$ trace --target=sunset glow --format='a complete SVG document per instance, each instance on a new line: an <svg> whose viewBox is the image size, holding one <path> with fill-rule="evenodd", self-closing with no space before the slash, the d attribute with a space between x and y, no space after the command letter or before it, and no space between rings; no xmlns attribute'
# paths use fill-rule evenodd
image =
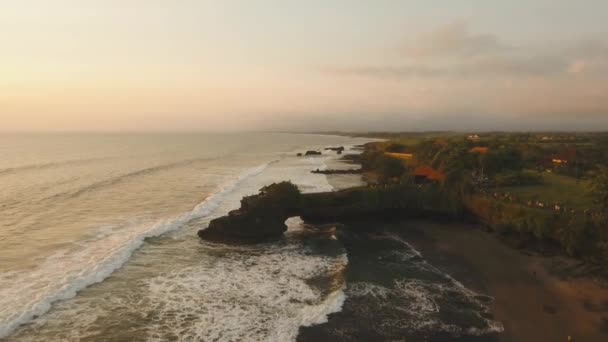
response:
<svg viewBox="0 0 608 342"><path fill-rule="evenodd" d="M460 129L464 126L481 129L549 128L553 129L606 127L608 108L608 24L605 19L608 3L600 0L576 2L566 0L468 1L451 2L441 1L278 1L147 1L5 0L0 7L0 44L0 110L3 130L251 130L412 129Z"/></svg>

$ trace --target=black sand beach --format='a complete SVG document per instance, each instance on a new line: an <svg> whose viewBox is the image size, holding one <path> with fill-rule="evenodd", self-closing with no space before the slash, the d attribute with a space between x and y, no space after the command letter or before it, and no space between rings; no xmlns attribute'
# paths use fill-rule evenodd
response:
<svg viewBox="0 0 608 342"><path fill-rule="evenodd" d="M421 271L418 267L411 268L418 258L448 274L467 288L484 295L477 296L466 291L458 292L457 287L451 287L438 293L426 292L420 287L415 289L420 293L410 292L380 294L369 289L362 295L354 295L347 285L347 298L342 311L330 316L328 323L300 329L299 341L493 341L501 342L568 341L569 335L573 341L606 341L608 337L608 288L586 276L575 275L576 262L566 257L537 255L512 248L494 235L483 231L474 225L417 221L407 221L396 223L364 223L352 232L339 234L349 253L349 263L345 281L351 284L363 281L387 286L399 279L410 283L414 279L431 279L437 283L441 273ZM390 255L407 255L411 250L399 243L401 238L421 253L421 257L411 253L408 260L391 259ZM424 306L425 296L437 305L435 313L426 311ZM501 323L504 328L503 332L491 332L497 326L487 325L494 320ZM400 301L409 301L410 312L399 311ZM465 329L478 326L479 330ZM365 229L366 233L356 232Z"/></svg>
<svg viewBox="0 0 608 342"><path fill-rule="evenodd" d="M503 333L498 335L498 341L510 342L519 341L567 341L569 335L573 341L608 341L608 289L602 280L594 279L582 272L580 262L561 256L545 256L522 250L516 250L499 239L494 235L483 231L476 226L457 224L441 224L421 221L405 222L398 226L405 238L431 262L446 271L471 289L485 293L495 298L492 305L492 311L497 320L502 322L505 329Z"/></svg>
<svg viewBox="0 0 608 342"><path fill-rule="evenodd" d="M465 288L457 281L430 263L397 234L397 230L389 224L368 222L354 225L347 225L338 235L338 239L345 245L349 261L345 276L345 291L347 298L340 312L330 315L328 323L300 329L299 341L454 341L496 341L494 332L502 330L500 323L494 321L490 306L492 298Z"/></svg>
<svg viewBox="0 0 608 342"><path fill-rule="evenodd" d="M450 299L439 297L431 298L436 305L441 322L463 327L481 324L479 318L487 319L486 328L475 331L452 329L429 325L414 325L424 319L424 311L412 316L395 311L399 299L416 302L416 297L379 295L370 291L361 296L353 296L347 285L347 298L341 312L330 315L327 323L300 329L299 341L439 341L490 342L583 341L597 342L608 340L608 288L604 279L593 277L580 261L555 253L541 253L518 248L503 237L486 231L480 225L427 220L406 220L397 222L368 222L346 226L339 235L348 252L349 262L345 278L347 284L364 280L383 286L400 279L408 281L420 276L419 272L411 273L410 265L418 263L417 258L437 269L437 274L447 274L466 288L474 292L451 301L460 311L450 311ZM356 175L342 176L332 175L327 177L335 188L346 188L349 182L360 182ZM399 329L386 323L398 317L403 328ZM388 257L401 254L401 260Z"/></svg>

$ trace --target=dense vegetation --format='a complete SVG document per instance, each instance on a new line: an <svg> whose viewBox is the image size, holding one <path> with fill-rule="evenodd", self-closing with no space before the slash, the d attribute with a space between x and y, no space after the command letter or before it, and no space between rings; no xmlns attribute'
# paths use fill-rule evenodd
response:
<svg viewBox="0 0 608 342"><path fill-rule="evenodd" d="M430 207L451 212L467 211L477 216L498 232L514 234L524 241L546 242L560 247L567 253L595 263L608 261L608 159L608 134L588 133L531 134L523 133L501 133L468 136L455 134L398 134L391 136L387 133L388 141L369 144L361 157L363 168L368 178L381 186L395 188L398 196L399 191L418 192L417 196L400 194L410 199L415 198L420 208ZM434 169L443 175L440 181L421 181L412 175L420 165ZM413 160L400 160L384 152L414 154Z"/></svg>
<svg viewBox="0 0 608 342"><path fill-rule="evenodd" d="M602 208L604 212L608 210L608 167L601 167L595 174L591 182L590 189L591 195L596 203Z"/></svg>

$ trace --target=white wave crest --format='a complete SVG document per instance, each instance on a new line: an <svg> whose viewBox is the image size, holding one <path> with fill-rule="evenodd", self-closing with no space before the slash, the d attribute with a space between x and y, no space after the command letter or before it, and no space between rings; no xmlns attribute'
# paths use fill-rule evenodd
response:
<svg viewBox="0 0 608 342"><path fill-rule="evenodd" d="M218 207L224 197L235 190L242 181L260 174L275 160L247 170L218 189L190 211L169 219L162 220L150 226L138 226L107 234L102 234L101 238L85 245L79 244L80 250L63 250L48 258L34 270L25 271L12 271L0 273L0 309L0 338L7 336L19 326L47 312L54 302L74 297L78 291L91 285L102 281L119 268L128 260L134 251L141 247L145 239L161 235L178 228L189 221L209 215Z"/></svg>
<svg viewBox="0 0 608 342"><path fill-rule="evenodd" d="M345 254L333 257L311 255L288 234L286 238L288 246L267 248L266 252L256 252L242 259L239 251L225 252L226 247L191 243L180 257L187 261L182 265L179 260L170 260L170 272L160 271L154 266L149 270L156 275L150 278L142 278L132 287L113 292L115 284L110 280L103 282L114 296L107 299L86 291L75 299L58 305L58 309L36 321L40 329L76 342L98 328L105 328L104 319L116 312L143 313L151 314L141 325L142 332L149 340L162 340L179 336L180 340L199 339L288 341L296 339L299 327L323 323L330 313L340 311L346 296L342 288L327 294L310 285L309 280L316 277L334 276L339 280L348 260ZM203 226L206 221L237 206L242 195L254 193L262 186L276 181L289 180L298 185L304 192L329 191L333 189L325 176L309 173L316 168L326 168L330 158L294 158L281 158L281 163L268 167L272 162L248 170L216 191L189 212L151 225L119 230L109 226L92 240L78 245L78 250L58 253L27 274L0 274L0 284L11 284L10 288L0 288L0 337L8 335L20 325L48 311L52 303L75 296L81 289L103 280L123 265L148 237L154 237L170 232L175 241L193 241L192 233ZM134 258L134 263L151 266L168 259L161 245L150 244L143 253ZM11 337L21 341L35 340L41 330L23 328ZM290 231L295 232L301 229L301 222L294 218L289 221ZM135 301L128 295L133 291L138 291L145 297L145 301ZM29 299L20 303L14 298ZM215 253L221 253L222 257L214 258Z"/></svg>
<svg viewBox="0 0 608 342"><path fill-rule="evenodd" d="M328 313L339 311L344 300L344 292L340 290L323 297L305 281L319 275L327 275L341 272L347 263L346 256L330 257L306 255L301 245L294 244L279 248L252 249L221 256L209 264L182 269L149 280L147 294L151 301L149 311L157 313L147 327L147 341L165 341L171 336L177 336L184 341L295 341L299 327L326 322Z"/></svg>

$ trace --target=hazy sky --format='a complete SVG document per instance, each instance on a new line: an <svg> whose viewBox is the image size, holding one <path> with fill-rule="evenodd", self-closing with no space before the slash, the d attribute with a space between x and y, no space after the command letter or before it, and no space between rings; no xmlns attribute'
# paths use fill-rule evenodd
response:
<svg viewBox="0 0 608 342"><path fill-rule="evenodd" d="M522 129L608 129L608 0L216 0L0 0L0 130L337 130Z"/></svg>

